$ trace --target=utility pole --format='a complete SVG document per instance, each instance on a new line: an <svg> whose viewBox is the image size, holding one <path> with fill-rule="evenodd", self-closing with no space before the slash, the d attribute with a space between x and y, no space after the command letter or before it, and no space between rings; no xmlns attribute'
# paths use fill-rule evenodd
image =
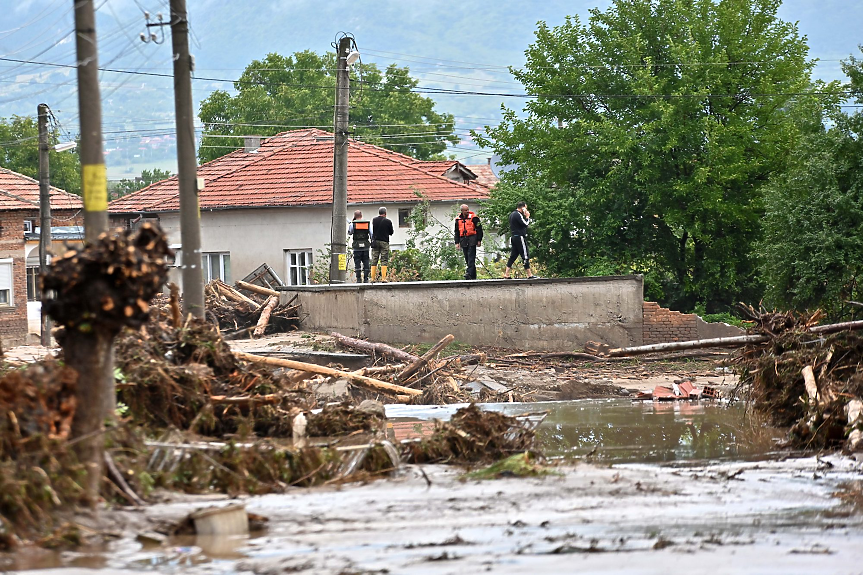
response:
<svg viewBox="0 0 863 575"><path fill-rule="evenodd" d="M179 187L182 263L183 301L184 313L203 319L205 310L204 304L202 258L201 252L200 211L197 181L197 164L195 150L194 121L191 81L193 61L189 53L188 40L188 23L185 0L170 0L173 61L178 164L178 183Z"/></svg>
<svg viewBox="0 0 863 575"><path fill-rule="evenodd" d="M39 159L40 218L40 240L39 249L40 273L43 277L47 271L48 263L48 255L51 245L51 219L49 161L48 120L49 107L45 104L39 104L37 108L38 113ZM41 314L41 344L46 347L50 347L51 332L51 322L44 310Z"/></svg>
<svg viewBox="0 0 863 575"><path fill-rule="evenodd" d="M339 42L337 52L337 67L334 124L334 160L332 226L330 274L330 283L344 283L347 278L347 251L346 247L347 225L347 180L349 101L349 73L347 57L353 41L350 36L343 36Z"/></svg>
<svg viewBox="0 0 863 575"><path fill-rule="evenodd" d="M94 508L98 500L104 463L104 438L102 431L105 421L114 413L115 399L113 364L113 333L96 329L88 331L79 330L68 334L63 345L67 364L79 373L76 395L77 405L72 424L72 436L78 440L75 448L80 461L86 465L85 492L90 505ZM79 115L81 133L79 153L82 167L82 189L84 204L85 244L92 244L108 229L106 168L104 161L101 125L101 105L98 75L98 59L93 0L72 0L74 7Z"/></svg>

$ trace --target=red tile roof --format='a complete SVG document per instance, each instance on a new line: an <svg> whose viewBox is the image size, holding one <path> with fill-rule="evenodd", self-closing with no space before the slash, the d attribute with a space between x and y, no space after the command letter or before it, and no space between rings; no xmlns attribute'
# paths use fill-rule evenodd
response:
<svg viewBox="0 0 863 575"><path fill-rule="evenodd" d="M31 210L39 208L39 181L16 172L0 167L0 210ZM50 190L50 201L52 210L73 209L81 209L83 205L80 197L52 186Z"/></svg>
<svg viewBox="0 0 863 575"><path fill-rule="evenodd" d="M477 165L470 165L464 166L477 176L477 183L488 187L492 187L498 183L499 179L494 173L490 165L486 164L481 164Z"/></svg>
<svg viewBox="0 0 863 575"><path fill-rule="evenodd" d="M282 133L264 140L255 152L238 150L199 167L197 176L205 178L205 188L199 192L201 209L320 205L332 204L333 150L333 134L321 130L309 129ZM416 159L379 147L351 140L348 149L348 202L352 204L375 203L416 203L418 192L432 201L458 201L488 198L487 188L460 184L416 166ZM109 211L114 213L179 211L177 176L110 202Z"/></svg>

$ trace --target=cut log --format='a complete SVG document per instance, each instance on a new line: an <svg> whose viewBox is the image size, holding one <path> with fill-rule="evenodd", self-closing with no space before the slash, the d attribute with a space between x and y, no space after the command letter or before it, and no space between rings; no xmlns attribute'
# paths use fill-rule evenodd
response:
<svg viewBox="0 0 863 575"><path fill-rule="evenodd" d="M422 356L413 362L398 375L397 379L400 381L404 381L412 375L416 373L421 369L434 357L455 339L453 334L448 334L436 344L427 352Z"/></svg>
<svg viewBox="0 0 863 575"><path fill-rule="evenodd" d="M339 344L349 348L358 349L368 353L372 353L382 357L387 357L399 361L411 363L419 359L417 356L385 344L365 341L345 336L336 332L331 332L330 336L334 337Z"/></svg>
<svg viewBox="0 0 863 575"><path fill-rule="evenodd" d="M182 326L182 315L180 309L180 295L179 286L175 283L172 282L168 284L170 292L169 306L170 306L172 321L174 327L178 329Z"/></svg>
<svg viewBox="0 0 863 575"><path fill-rule="evenodd" d="M278 304L279 296L271 296L262 310L255 329L253 333L255 336L259 336L263 335L273 310Z"/></svg>
<svg viewBox="0 0 863 575"><path fill-rule="evenodd" d="M813 405L817 400L818 391L817 384L815 379L813 367L807 364L802 370L802 375L804 379L806 391L810 401Z"/></svg>
<svg viewBox="0 0 863 575"><path fill-rule="evenodd" d="M238 303L246 303L254 307L258 307L258 302L255 301L242 294L230 286L219 280L214 280L214 284L218 291L220 293L227 298Z"/></svg>
<svg viewBox="0 0 863 575"><path fill-rule="evenodd" d="M422 395L421 391L381 381L361 375L314 364L282 359L263 357L241 352L233 352L236 357L249 361L325 375L349 379L361 386L376 391L393 395Z"/></svg>
<svg viewBox="0 0 863 575"><path fill-rule="evenodd" d="M240 280L234 284L239 288L256 293L267 296L279 296L279 292L268 288L259 286L245 282Z"/></svg>

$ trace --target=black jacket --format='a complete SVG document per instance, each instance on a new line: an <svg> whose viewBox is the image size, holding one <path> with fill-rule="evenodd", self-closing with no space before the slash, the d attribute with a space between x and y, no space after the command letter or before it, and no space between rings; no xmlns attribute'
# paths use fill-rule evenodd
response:
<svg viewBox="0 0 863 575"><path fill-rule="evenodd" d="M524 217L520 211L516 210L509 215L510 231L513 236L526 236L530 220Z"/></svg>
<svg viewBox="0 0 863 575"><path fill-rule="evenodd" d="M380 241L389 243L390 239L390 236L394 234L394 228L391 220L382 215L379 215L372 220L372 241Z"/></svg>

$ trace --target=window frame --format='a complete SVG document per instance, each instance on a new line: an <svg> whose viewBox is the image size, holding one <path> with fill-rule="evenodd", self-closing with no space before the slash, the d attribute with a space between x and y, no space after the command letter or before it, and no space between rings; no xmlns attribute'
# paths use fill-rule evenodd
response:
<svg viewBox="0 0 863 575"><path fill-rule="evenodd" d="M398 211L399 228L411 228L410 215L413 208L399 208Z"/></svg>
<svg viewBox="0 0 863 575"><path fill-rule="evenodd" d="M9 273L9 287L4 287L2 283L0 283L0 293L8 291L7 301L5 302L0 301L0 307L15 307L14 278L14 262L13 258L0 258L0 268L8 265ZM0 277L2 277L1 273Z"/></svg>
<svg viewBox="0 0 863 575"><path fill-rule="evenodd" d="M313 251L312 248L303 248L299 249L284 249L286 272L286 279L287 285L292 286L312 285L312 272L314 261ZM306 259L305 266L298 263L294 264L291 261L291 255L303 255ZM296 278L301 281L295 282L292 274L292 270L296 270ZM305 279L305 282L300 280Z"/></svg>
<svg viewBox="0 0 863 575"><path fill-rule="evenodd" d="M220 252L201 252L201 256L202 270L205 284L215 279L231 284L230 251ZM211 258L218 257L219 278L212 277L211 271L212 267Z"/></svg>

